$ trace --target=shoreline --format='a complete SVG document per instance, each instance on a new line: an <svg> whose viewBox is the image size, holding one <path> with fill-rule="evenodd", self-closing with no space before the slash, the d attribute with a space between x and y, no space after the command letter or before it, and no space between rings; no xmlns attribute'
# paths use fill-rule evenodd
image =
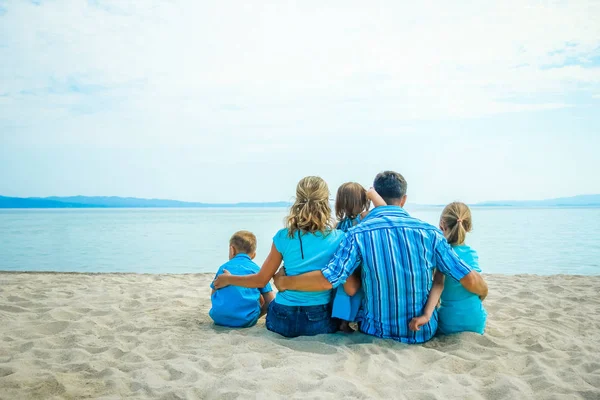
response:
<svg viewBox="0 0 600 400"><path fill-rule="evenodd" d="M296 398L391 398L446 399L478 398L495 399L528 398L600 399L600 295L600 276L553 275L485 275L490 287L490 294L484 303L489 315L485 334L464 333L450 336L437 336L422 345L407 345L358 333L325 335L287 339L266 330L263 318L253 328L229 329L215 326L209 318L211 273L172 274L27 272L11 271L0 274L0 398L60 399L65 398L233 398L237 397Z"/></svg>
<svg viewBox="0 0 600 400"><path fill-rule="evenodd" d="M2 274L26 274L30 275L41 274L58 275L62 274L67 275L88 275L92 276L113 275L150 276L214 276L215 272L179 273L163 273L141 272L90 272L68 271L43 271L29 270L25 271L9 270L4 270L0 269L0 278ZM481 273L482 276L487 277L515 277L519 278L534 277L541 277L545 278L558 277L575 277L579 278L592 277L596 277L600 278L600 270L598 274L550 274L546 275L525 273L515 274Z"/></svg>

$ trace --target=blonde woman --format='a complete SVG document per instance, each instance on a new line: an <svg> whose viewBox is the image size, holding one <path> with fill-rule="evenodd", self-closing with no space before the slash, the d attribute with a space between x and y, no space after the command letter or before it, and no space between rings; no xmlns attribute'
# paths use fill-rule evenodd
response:
<svg viewBox="0 0 600 400"><path fill-rule="evenodd" d="M329 199L329 188L321 177L310 176L302 179L297 185L295 202L292 206L286 220L286 227L275 234L270 252L258 274L241 276L231 275L226 271L217 277L214 283L216 290L231 285L252 288L262 288L269 282L284 261L286 275L293 276L313 271L319 271L327 265L344 236L342 231L335 229ZM337 328L337 321L331 318L331 289L319 291L301 291L289 290L278 293L275 299L270 305L267 313L266 324L267 329L287 337L306 336L335 332Z"/></svg>

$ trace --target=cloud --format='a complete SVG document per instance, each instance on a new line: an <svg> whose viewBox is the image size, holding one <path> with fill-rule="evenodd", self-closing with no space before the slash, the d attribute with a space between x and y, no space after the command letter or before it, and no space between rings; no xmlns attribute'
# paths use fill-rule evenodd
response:
<svg viewBox="0 0 600 400"><path fill-rule="evenodd" d="M162 102L212 102L212 95L218 92L228 105L230 98L283 104L299 99L307 102L324 97L346 98L350 95L384 98L404 93L411 106L398 108L408 116L436 118L455 114L440 110L451 109L457 97L467 107L474 106L486 114L506 111L493 100L521 92L536 93L577 90L582 85L597 85L600 79L600 66L590 67L575 64L600 53L600 27L595 22L600 15L600 5L596 2L551 2L544 6L534 2L513 1L482 5L473 11L467 2L403 4L386 4L387 8L366 6L358 2L343 3L343 7L314 7L308 3L298 5L257 3L240 7L236 2L202 3L178 1L163 2L107 1L44 2L37 6L26 3L11 3L3 17L2 60L10 60L3 67L3 86L12 94L49 85L49 81L67 81L74 76L85 76L97 86L113 86L136 80L146 81L146 87L130 100L133 109L162 108ZM425 106L432 103L432 112L421 115ZM482 98L488 99L485 111L480 105ZM414 101L413 93L419 93L422 101Z"/></svg>
<svg viewBox="0 0 600 400"><path fill-rule="evenodd" d="M310 1L252 2L245 4L232 0L215 2L132 0L9 2L0 0L0 144L7 150L59 148L96 151L111 149L121 154L122 170L129 167L126 154L136 148L138 159L153 164L155 158L163 155L162 165L177 166L179 151L189 151L188 162L180 171L208 170L207 164L222 162L224 152L240 162L279 162L278 173L287 173L287 168L301 168L305 155L316 154L310 168L329 162L342 172L346 155L361 151L367 138L393 160L396 151L386 143L404 138L418 149L446 135L446 126L464 126L477 119L527 115L538 123L525 124L525 130L542 125L534 115L548 111L572 115L588 102L590 93L600 93L600 3L594 0L560 1L509 0L504 2L432 1L408 2ZM491 157L485 150L495 148L492 139L477 149L482 163ZM374 156L363 161L369 174L382 163ZM486 125L471 126L470 135L487 133ZM46 152L29 151L36 160ZM206 164L193 169L196 157ZM589 121L592 116L579 116L577 121ZM163 171L165 183L174 178ZM452 134L464 134L457 127ZM357 162L354 171L363 171Z"/></svg>

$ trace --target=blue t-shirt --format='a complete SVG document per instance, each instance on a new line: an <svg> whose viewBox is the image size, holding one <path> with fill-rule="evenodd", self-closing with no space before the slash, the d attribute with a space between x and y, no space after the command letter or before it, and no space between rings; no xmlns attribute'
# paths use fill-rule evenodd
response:
<svg viewBox="0 0 600 400"><path fill-rule="evenodd" d="M487 316L487 313L478 295L472 293L468 291L461 285L459 281L448 276L445 281L444 288L441 297L441 305L438 311L438 331L443 334L448 334L466 331L476 332L482 334L484 333ZM452 247L459 258L470 266L474 271L481 272L477 252L470 247L464 244Z"/></svg>
<svg viewBox="0 0 600 400"><path fill-rule="evenodd" d="M327 265L345 235L342 231L335 229L324 234L320 232L312 233L302 233L300 241L299 231L295 232L293 237L289 236L288 228L278 231L273 240L276 250L282 254L286 275L293 276L313 271L319 271ZM307 306L328 304L331 299L331 290L312 292L307 292L288 290L277 294L275 301L279 304L291 306Z"/></svg>
<svg viewBox="0 0 600 400"><path fill-rule="evenodd" d="M446 278L444 285L444 289L441 296L442 302L448 302L461 301L467 299L475 299L479 300L478 296L466 290L459 281L452 278ZM464 244L463 245L453 246L453 249L460 259L470 266L474 271L481 272L479 265L479 259L476 251Z"/></svg>
<svg viewBox="0 0 600 400"><path fill-rule="evenodd" d="M261 293L267 293L272 291L271 285L268 282L265 287L261 289L230 286L217 290L211 297L212 307L208 314L217 325L221 325L231 327L248 327L254 325L260 316L260 304L259 299ZM234 275L248 275L258 273L260 268L257 264L253 262L249 256L245 254L238 254L233 258L221 266L215 276L215 278L223 273L224 268ZM211 288L214 289L214 285L211 282Z"/></svg>

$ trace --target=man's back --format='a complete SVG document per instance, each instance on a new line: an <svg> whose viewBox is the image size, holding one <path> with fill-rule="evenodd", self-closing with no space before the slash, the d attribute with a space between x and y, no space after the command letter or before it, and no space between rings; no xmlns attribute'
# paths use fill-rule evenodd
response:
<svg viewBox="0 0 600 400"><path fill-rule="evenodd" d="M419 316L427 300L432 284L432 274L435 267L458 280L470 272L470 268L459 260L451 250L441 232L431 225L411 217L399 206L384 206L373 209L361 224L349 230L341 248L325 270L321 272L335 286L343 282L346 278L357 266L362 265L362 283L365 294L363 318L359 328L365 333L385 338L390 338L406 343L421 343L427 341L434 335L437 328L437 314L417 332L409 331L409 321L414 317Z"/></svg>

